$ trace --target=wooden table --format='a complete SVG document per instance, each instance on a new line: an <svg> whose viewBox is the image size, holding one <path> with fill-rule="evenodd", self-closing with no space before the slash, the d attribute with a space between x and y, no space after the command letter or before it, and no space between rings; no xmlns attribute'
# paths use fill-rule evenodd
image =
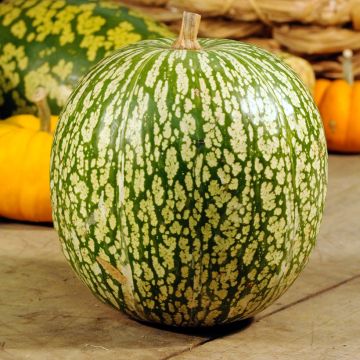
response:
<svg viewBox="0 0 360 360"><path fill-rule="evenodd" d="M52 228L5 222L0 222L0 359L69 360L100 359L129 359L133 360L168 359L180 360L195 359L227 359L265 360L269 359L314 360L360 360L360 156L330 156L329 188L325 213L318 244L306 269L290 290L275 304L252 320L227 327L204 331L172 331L162 328L144 325L130 319L96 300L75 276L61 253L55 232Z"/></svg>

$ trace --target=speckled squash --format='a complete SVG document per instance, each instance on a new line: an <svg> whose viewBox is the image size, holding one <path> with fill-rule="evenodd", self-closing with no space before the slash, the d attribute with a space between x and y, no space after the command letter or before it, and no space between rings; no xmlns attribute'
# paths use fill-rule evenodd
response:
<svg viewBox="0 0 360 360"><path fill-rule="evenodd" d="M184 50L170 38L140 42L122 49L100 62L83 80L71 97L60 118L52 150L51 173L51 190L54 222L66 257L82 280L98 298L138 319L176 326L209 326L231 322L253 316L274 302L295 280L305 265L316 240L323 209L327 180L327 159L326 144L320 116L311 96L294 72L276 57L256 47L235 41L214 39L199 39L200 48L184 41Z"/></svg>
<svg viewBox="0 0 360 360"><path fill-rule="evenodd" d="M47 88L50 107L54 114L58 114L78 80L95 64L106 55L120 47L140 40L167 36L171 34L166 28L115 2L95 0L8 0L0 3L0 115L4 118L14 113L35 113L36 109L29 99L30 94L39 86Z"/></svg>

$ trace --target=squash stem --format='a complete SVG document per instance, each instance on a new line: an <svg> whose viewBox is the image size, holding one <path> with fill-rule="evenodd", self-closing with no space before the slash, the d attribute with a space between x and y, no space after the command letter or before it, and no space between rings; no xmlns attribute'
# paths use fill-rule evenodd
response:
<svg viewBox="0 0 360 360"><path fill-rule="evenodd" d="M348 49L347 49L343 51L342 67L343 71L343 77L346 82L353 85L354 81L353 67L352 60L353 54L352 50Z"/></svg>
<svg viewBox="0 0 360 360"><path fill-rule="evenodd" d="M200 44L199 44L197 39L201 18L199 14L188 12L184 12L183 15L182 23L178 39L173 43L172 48L180 50L200 50L201 48Z"/></svg>
<svg viewBox="0 0 360 360"><path fill-rule="evenodd" d="M40 131L50 132L51 130L51 114L50 109L48 105L47 98L47 94L45 89L41 87L40 87L38 88L37 88L35 93L32 99L33 101L36 105L38 110L38 114L40 121Z"/></svg>

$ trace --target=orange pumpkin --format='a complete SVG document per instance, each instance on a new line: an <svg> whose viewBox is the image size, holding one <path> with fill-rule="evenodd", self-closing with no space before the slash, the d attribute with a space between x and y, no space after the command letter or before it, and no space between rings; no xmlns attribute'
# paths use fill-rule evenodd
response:
<svg viewBox="0 0 360 360"><path fill-rule="evenodd" d="M43 222L48 222L52 221L50 201L49 178L50 156L53 134L58 118L50 115L44 96L39 92L37 102L40 114L39 119L33 115L17 115L0 122L0 216L22 221Z"/></svg>
<svg viewBox="0 0 360 360"><path fill-rule="evenodd" d="M319 108L323 121L328 147L329 150L338 152L349 153L355 153L360 152L360 81L354 81L352 73L351 59L352 55L351 51L344 51L343 58L343 65L344 79L332 81L324 79L316 81L314 98Z"/></svg>

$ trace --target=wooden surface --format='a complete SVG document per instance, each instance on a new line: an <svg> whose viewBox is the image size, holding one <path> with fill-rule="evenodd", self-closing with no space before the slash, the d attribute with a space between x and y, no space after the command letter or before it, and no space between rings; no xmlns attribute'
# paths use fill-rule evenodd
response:
<svg viewBox="0 0 360 360"><path fill-rule="evenodd" d="M61 253L55 232L53 228L13 223L4 221L0 222L0 360L17 359L44 360L126 359L137 360L164 359L185 360L189 359L260 360L274 359L315 360L360 360L360 156L330 156L329 187L326 207L318 244L306 269L290 290L272 306L252 320L217 329L197 331L178 331L145 325L132 320L98 301L75 276Z"/></svg>

